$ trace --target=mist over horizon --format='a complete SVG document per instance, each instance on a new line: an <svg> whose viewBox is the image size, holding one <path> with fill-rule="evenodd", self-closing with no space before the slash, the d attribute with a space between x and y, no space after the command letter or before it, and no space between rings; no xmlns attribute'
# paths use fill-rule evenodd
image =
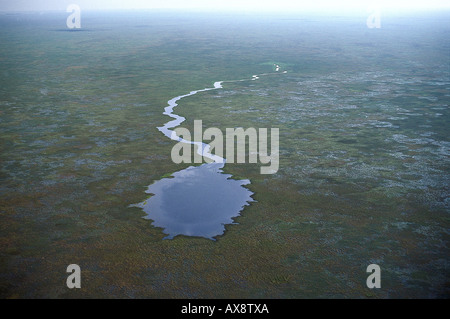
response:
<svg viewBox="0 0 450 319"><path fill-rule="evenodd" d="M309 12L332 13L336 14L365 12L375 7L387 12L398 13L413 11L422 11L450 9L450 2L437 0L427 1L417 0L413 1L399 0L394 1L380 0L376 1L372 0L337 0L339 1L325 0L311 1L269 0L259 1L255 0L241 1L233 0L224 2L220 1L216 1L196 0L192 1L170 0L163 1L159 0L148 1L140 0L132 0L128 1L118 0L93 0L95 1L81 0L76 1L68 0L61 1L55 0L43 0L37 1L23 0L21 1L11 1L0 3L0 12L26 12L65 11L70 4L75 4L85 11L137 10L151 10L155 9L172 10L235 12L252 13L272 12L275 13L294 13Z"/></svg>

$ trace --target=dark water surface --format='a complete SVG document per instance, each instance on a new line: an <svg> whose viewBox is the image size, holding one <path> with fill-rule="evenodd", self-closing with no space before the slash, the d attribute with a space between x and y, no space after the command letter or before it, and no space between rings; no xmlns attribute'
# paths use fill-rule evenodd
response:
<svg viewBox="0 0 450 319"><path fill-rule="evenodd" d="M198 236L212 239L225 231L225 224L233 224L233 218L238 216L240 211L253 200L251 196L252 192L242 186L251 183L247 180L238 180L230 179L231 175L222 173L221 169L223 164L211 163L195 167L191 167L172 174L173 178L165 178L149 186L146 193L155 194L150 199L135 206L142 208L148 214L146 218L153 220L153 226L164 228L164 233L168 234L167 238L172 238L177 235Z"/></svg>

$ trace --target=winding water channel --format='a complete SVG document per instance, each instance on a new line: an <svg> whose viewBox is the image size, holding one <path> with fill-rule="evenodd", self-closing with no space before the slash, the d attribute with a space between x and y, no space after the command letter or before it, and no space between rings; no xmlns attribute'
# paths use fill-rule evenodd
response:
<svg viewBox="0 0 450 319"><path fill-rule="evenodd" d="M148 186L146 193L153 195L143 202L132 206L142 208L147 215L143 218L152 220L152 226L163 228L163 233L167 234L166 239L171 239L178 235L202 237L214 240L214 237L224 234L225 225L234 223L233 218L239 216L244 207L253 201L252 192L243 186L250 184L250 180L234 180L231 175L223 173L222 169L226 163L226 159L210 153L210 145L200 142L186 140L177 135L173 129L179 126L186 119L174 113L174 109L180 100L205 91L221 89L224 81L214 82L214 87L192 91L187 94L175 97L168 101L168 105L162 113L174 119L157 128L166 136L175 141L198 146L197 153L204 157L212 160L212 162L196 166L192 166L172 174L170 178L164 178ZM256 80L261 76L278 73L265 73L267 74L253 75L251 79L228 81L233 82ZM280 67L276 65L276 72Z"/></svg>

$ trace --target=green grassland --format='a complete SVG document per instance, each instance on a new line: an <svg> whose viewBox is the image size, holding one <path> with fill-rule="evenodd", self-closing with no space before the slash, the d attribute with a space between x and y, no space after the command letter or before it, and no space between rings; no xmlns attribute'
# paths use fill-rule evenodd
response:
<svg viewBox="0 0 450 319"><path fill-rule="evenodd" d="M144 13L131 16L118 13L116 17L84 15L82 32L64 31L65 16L0 18L0 298L336 298L449 297L448 267L449 97L448 18L422 19L411 28L409 19L385 20L382 29L368 29L362 19L283 19L279 17L180 15L169 13ZM237 178L250 179L254 200L218 240L180 236L164 241L162 230L151 226L141 209L128 206L146 200L145 188L150 184L190 165L172 163L170 153L174 143L156 129L170 119L162 113L169 99L223 80L249 79L255 74L274 72L273 62L289 73L264 76L256 81L225 83L223 89L207 91L181 100L175 112L187 118L181 126L192 129L194 120L202 119L204 127L276 127L280 129L280 171L274 175L260 175L259 164L228 164L223 170ZM370 290L365 286L367 265L377 262L382 268L382 289ZM67 264L79 264L82 271L82 289L68 289L65 284Z"/></svg>

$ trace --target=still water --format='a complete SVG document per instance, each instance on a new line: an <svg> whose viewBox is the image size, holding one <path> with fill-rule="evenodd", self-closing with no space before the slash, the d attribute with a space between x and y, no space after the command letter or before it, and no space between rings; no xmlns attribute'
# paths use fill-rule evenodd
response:
<svg viewBox="0 0 450 319"><path fill-rule="evenodd" d="M135 206L140 207L148 214L146 218L154 221L153 226L164 228L164 233L169 234L166 238L170 239L177 235L198 236L212 239L225 231L225 224L233 224L233 218L238 216L241 210L253 200L250 195L254 194L243 186L249 184L250 180L238 180L230 179L231 175L222 173L223 164L217 163L212 163L190 168L172 174L173 178L165 178L156 182L148 187L146 193L154 195L146 201Z"/></svg>

